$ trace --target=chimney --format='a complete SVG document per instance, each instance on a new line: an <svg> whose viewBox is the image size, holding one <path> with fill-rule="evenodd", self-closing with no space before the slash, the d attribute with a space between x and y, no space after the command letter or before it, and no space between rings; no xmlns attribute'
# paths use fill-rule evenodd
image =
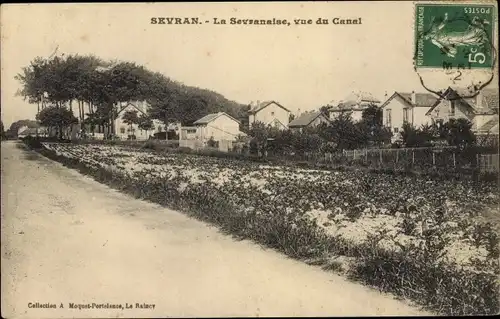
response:
<svg viewBox="0 0 500 319"><path fill-rule="evenodd" d="M416 105L416 95L415 91L412 91L411 96L411 103L414 105Z"/></svg>
<svg viewBox="0 0 500 319"><path fill-rule="evenodd" d="M483 98L482 93L480 90L476 96L476 108L478 109L482 107L482 102Z"/></svg>
<svg viewBox="0 0 500 319"><path fill-rule="evenodd" d="M260 100L257 100L256 102L256 106L259 106L260 104Z"/></svg>
<svg viewBox="0 0 500 319"><path fill-rule="evenodd" d="M388 96L387 90L386 92L385 90L384 99L387 100Z"/></svg>

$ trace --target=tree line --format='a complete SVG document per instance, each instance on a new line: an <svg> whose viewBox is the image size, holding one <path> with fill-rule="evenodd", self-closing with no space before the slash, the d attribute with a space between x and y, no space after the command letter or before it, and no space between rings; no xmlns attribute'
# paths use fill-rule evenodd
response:
<svg viewBox="0 0 500 319"><path fill-rule="evenodd" d="M287 154L292 153L301 154L318 151L323 152L332 152L345 149L353 149L367 147L381 146L391 141L392 132L382 124L382 110L374 104L363 110L361 121L354 122L349 112L342 112L333 119L315 126L307 126L299 130L281 130L277 128L267 126L263 123L259 122L253 123L248 133L251 138L250 145L251 151L263 154L267 151L277 154ZM329 119L328 108L323 107L319 109Z"/></svg>
<svg viewBox="0 0 500 319"><path fill-rule="evenodd" d="M391 130L383 125L382 118L382 111L377 105L370 105L363 111L361 121L354 122L349 112L342 112L333 119L315 126L308 126L300 130L281 130L277 128L267 126L262 122L253 123L248 133L250 137L250 152L263 155L268 152L277 155L295 154L302 155L315 152L332 153L341 151L366 148L395 147L430 147L444 144L462 149L479 144L477 138L472 130L472 123L465 119L452 119L445 123L436 123L414 127L406 122L396 137ZM319 109L328 116L328 107L323 107ZM391 143L394 137L397 142Z"/></svg>
<svg viewBox="0 0 500 319"><path fill-rule="evenodd" d="M114 132L113 122L117 115L120 102L135 101L145 101L149 102L148 118L136 119L143 126L147 128L152 119L157 119L165 123L180 122L184 125L189 125L206 114L223 111L236 118L246 117L245 106L230 100L213 91L188 86L173 80L158 72L153 72L142 66L132 62L116 61L107 61L92 55L62 55L46 59L38 57L31 61L15 78L22 84L18 94L30 103L37 105L38 120L44 125L58 128L60 132L63 126L80 122L82 129L88 124L92 129L96 126L106 127L109 132Z"/></svg>

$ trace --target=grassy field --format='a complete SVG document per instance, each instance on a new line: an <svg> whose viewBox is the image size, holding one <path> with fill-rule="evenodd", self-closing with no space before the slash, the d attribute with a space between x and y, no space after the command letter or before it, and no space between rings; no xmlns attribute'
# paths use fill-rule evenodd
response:
<svg viewBox="0 0 500 319"><path fill-rule="evenodd" d="M499 239L498 184L490 182L458 181L440 181L423 177L370 173L365 170L339 171L328 171L264 165L257 163L182 154L162 153L117 145L69 144L46 143L39 151L46 155L112 186L139 197L163 204L219 226L221 230L241 238L248 238L296 258L340 272L353 279L417 302L423 306L441 314L455 315L474 314L496 314L498 310Z"/></svg>

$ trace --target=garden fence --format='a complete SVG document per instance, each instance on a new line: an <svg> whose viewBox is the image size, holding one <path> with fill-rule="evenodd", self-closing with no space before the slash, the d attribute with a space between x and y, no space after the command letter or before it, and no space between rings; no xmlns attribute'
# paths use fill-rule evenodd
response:
<svg viewBox="0 0 500 319"><path fill-rule="evenodd" d="M486 172L499 172L499 154L481 154L480 157L480 170Z"/></svg>
<svg viewBox="0 0 500 319"><path fill-rule="evenodd" d="M331 153L308 153L287 155L278 157L296 161L310 161L319 163L345 165L358 165L377 168L409 169L424 169L441 168L445 170L458 171L465 169L480 168L481 171L490 172L499 172L498 154L482 154L476 151L460 151L453 147L443 147L441 148L409 148L387 149L375 149L345 150L341 152Z"/></svg>

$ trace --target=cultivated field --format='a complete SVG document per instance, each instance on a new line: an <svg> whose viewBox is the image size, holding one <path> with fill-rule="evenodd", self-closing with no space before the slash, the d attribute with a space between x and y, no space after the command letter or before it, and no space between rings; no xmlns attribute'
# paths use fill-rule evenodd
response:
<svg viewBox="0 0 500 319"><path fill-rule="evenodd" d="M484 216L498 216L498 186L493 183L476 184L470 181L442 181L398 175L379 174L362 171L326 171L262 165L255 163L189 155L162 153L109 145L82 145L45 143L45 153L73 167L77 167L99 179L144 198L167 205L218 225L221 229L239 237L248 238L282 251L290 256L305 259L345 273L352 278L415 301L440 313L449 314L492 314L498 312L498 263L499 255L497 225L486 221Z"/></svg>

